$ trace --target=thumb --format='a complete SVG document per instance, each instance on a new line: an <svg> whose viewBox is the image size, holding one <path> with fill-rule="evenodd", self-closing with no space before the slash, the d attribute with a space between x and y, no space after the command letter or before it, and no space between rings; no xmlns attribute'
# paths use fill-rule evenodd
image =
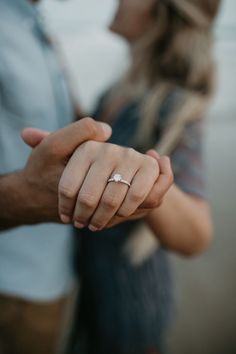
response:
<svg viewBox="0 0 236 354"><path fill-rule="evenodd" d="M22 130L21 135L22 138L25 143L32 148L36 147L37 145L41 143L42 140L50 134L49 132L42 130L34 128L26 128Z"/></svg>
<svg viewBox="0 0 236 354"><path fill-rule="evenodd" d="M110 137L112 133L112 128L108 124L101 122L96 121L89 117L86 117L63 128L58 130L59 131L53 132L48 138L50 142L54 141L54 144L58 145L58 153L65 157L71 155L77 147L86 141L93 140L102 142L107 141Z"/></svg>

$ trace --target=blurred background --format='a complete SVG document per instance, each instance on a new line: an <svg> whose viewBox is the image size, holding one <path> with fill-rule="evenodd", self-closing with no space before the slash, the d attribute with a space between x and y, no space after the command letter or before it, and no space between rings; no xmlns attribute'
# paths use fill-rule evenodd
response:
<svg viewBox="0 0 236 354"><path fill-rule="evenodd" d="M176 287L176 306L175 321L169 337L169 348L170 354L236 354L236 259L235 255L236 245L236 187L236 169L234 153L236 149L236 18L236 0L224 0L215 33L216 40L215 49L215 56L218 69L217 91L207 121L206 147L206 161L208 170L209 194L213 210L213 215L215 226L215 239L210 249L203 255L194 259L185 259L172 255L172 262ZM66 63L75 96L85 111L91 113L99 95L115 80L124 72L129 61L128 51L124 42L107 31L107 27L116 5L116 0L73 0L60 2L55 0L45 0L41 6L46 20L52 32L57 39Z"/></svg>

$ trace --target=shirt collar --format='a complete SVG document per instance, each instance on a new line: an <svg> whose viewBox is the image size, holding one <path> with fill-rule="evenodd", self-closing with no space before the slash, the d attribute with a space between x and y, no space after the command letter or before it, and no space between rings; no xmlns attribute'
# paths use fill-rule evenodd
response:
<svg viewBox="0 0 236 354"><path fill-rule="evenodd" d="M15 17L15 19L20 21L21 25L25 26L30 29L34 29L38 35L47 42L51 43L50 36L47 30L44 22L38 8L38 4L34 4L29 0L0 0L0 14L1 12L1 5L5 8L9 10L14 13Z"/></svg>
<svg viewBox="0 0 236 354"><path fill-rule="evenodd" d="M33 18L36 16L37 10L37 6L28 0L0 0L0 4L2 1L3 3L5 2L8 6L13 8L24 18Z"/></svg>

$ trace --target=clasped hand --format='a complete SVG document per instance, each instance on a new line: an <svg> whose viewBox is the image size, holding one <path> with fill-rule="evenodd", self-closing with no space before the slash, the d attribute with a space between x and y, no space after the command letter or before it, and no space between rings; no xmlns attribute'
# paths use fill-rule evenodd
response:
<svg viewBox="0 0 236 354"><path fill-rule="evenodd" d="M24 140L30 145L35 148L25 170L30 176L34 176L33 180L37 181L37 172L41 175L44 182L57 186L58 196L57 201L60 219L64 223L72 223L79 228L87 226L93 231L101 230L127 220L131 220L143 217L155 208L159 207L165 194L173 183L173 175L169 159L165 157L161 157L153 150L148 151L147 154L142 154L131 148L127 148L104 142L109 136L98 137L93 133L92 138L87 132L76 147L75 141L75 135L70 128L65 128L59 134L62 139L60 147L55 141L59 143L58 132L48 135L44 133L33 133L31 137L27 132L23 134ZM44 163L34 165L36 160L40 160L37 156L37 150L44 150L44 154L47 155L46 149L51 149L51 144L54 148L54 153L48 155L51 160L49 170L44 172L48 163L48 158L44 158ZM108 183L109 178L115 174L120 174L122 178L130 183L130 188L127 184L112 182ZM77 123L76 128L80 124L80 135L83 125L88 126L87 120L83 120ZM55 188L51 187L50 193L55 194ZM55 195L51 206L56 203ZM61 147L67 142L66 149ZM89 126L94 123L89 119ZM69 131L72 135L70 141ZM40 171L36 171L40 166Z"/></svg>

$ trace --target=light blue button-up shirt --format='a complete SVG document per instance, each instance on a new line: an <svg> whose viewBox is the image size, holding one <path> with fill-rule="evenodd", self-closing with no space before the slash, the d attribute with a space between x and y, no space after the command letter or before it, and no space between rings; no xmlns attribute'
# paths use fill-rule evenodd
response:
<svg viewBox="0 0 236 354"><path fill-rule="evenodd" d="M53 131L73 121L73 111L63 73L50 43L40 23L35 6L27 0L0 0L0 175L5 174L23 168L31 150L21 141L20 132L24 127L30 126ZM69 289L73 281L72 260L72 237L70 227L54 224L41 224L34 226L23 226L0 233L0 292L35 300L49 300L65 294Z"/></svg>

